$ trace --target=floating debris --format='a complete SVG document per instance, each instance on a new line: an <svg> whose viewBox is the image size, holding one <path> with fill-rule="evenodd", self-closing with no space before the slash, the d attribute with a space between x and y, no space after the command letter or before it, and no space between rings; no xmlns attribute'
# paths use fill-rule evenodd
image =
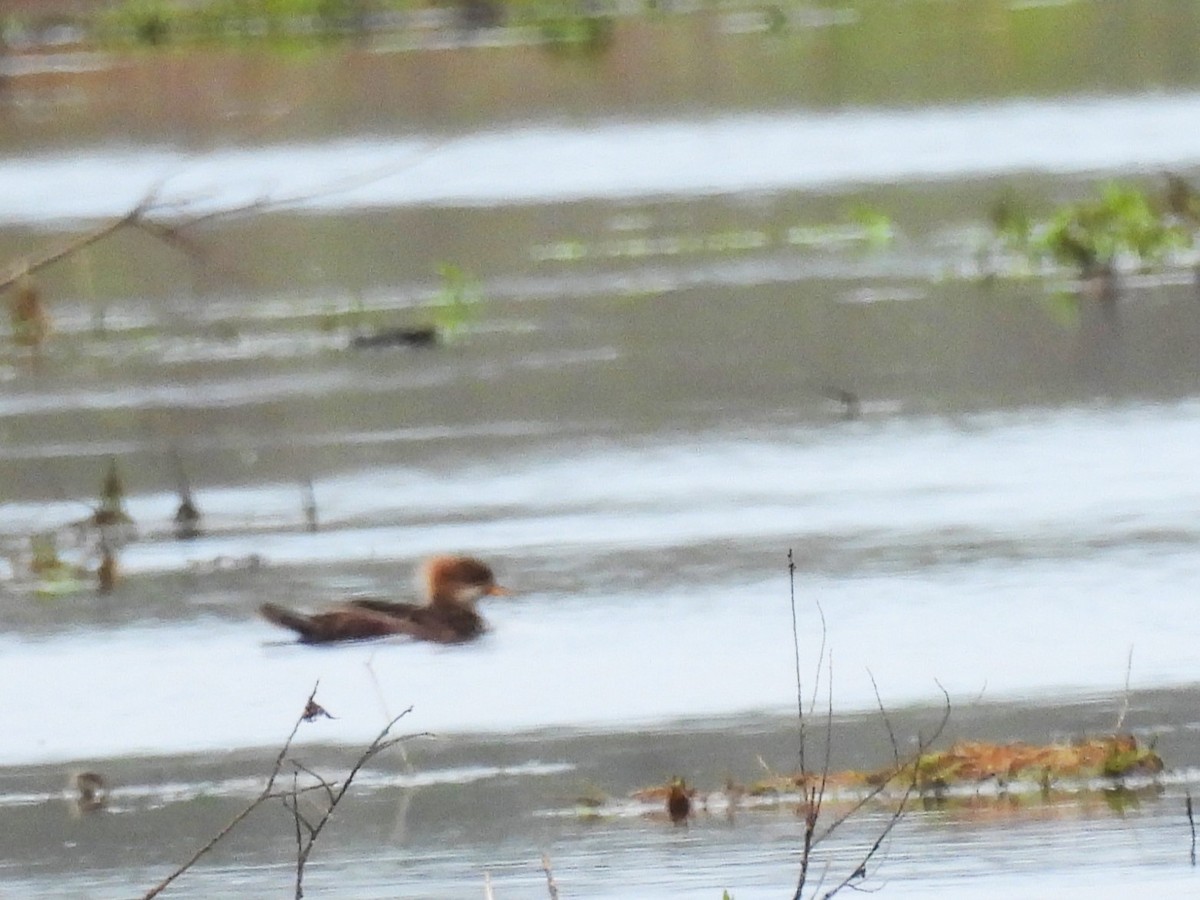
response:
<svg viewBox="0 0 1200 900"><path fill-rule="evenodd" d="M34 348L39 348L50 333L50 319L45 310L40 291L32 277L27 271L18 278L10 302L10 319L14 342L19 346Z"/></svg>
<svg viewBox="0 0 1200 900"><path fill-rule="evenodd" d="M1101 738L1088 739L1067 745L992 744L987 742L959 741L944 751L922 755L915 763L916 786L924 790L965 783L978 783L994 780L1001 784L1022 781L1045 785L1064 778L1087 780L1095 778L1121 779L1128 776L1157 774L1163 771L1163 761L1152 748L1141 748L1133 735L1114 735Z"/></svg>
<svg viewBox="0 0 1200 900"><path fill-rule="evenodd" d="M195 503L183 461L177 448L171 447L171 455L176 474L180 502L173 519L175 534L178 540L187 540L193 539L200 534L200 513Z"/></svg>
<svg viewBox="0 0 1200 900"><path fill-rule="evenodd" d="M50 532L33 534L30 538L31 554L28 564L29 573L37 580L35 591L39 596L48 597L65 595L87 590L88 584L80 579L89 577L89 573L76 565L64 561L59 557L56 534Z"/></svg>
<svg viewBox="0 0 1200 900"><path fill-rule="evenodd" d="M665 809L670 820L677 825L684 824L692 813L693 800L697 793L695 789L688 786L682 777L674 776L668 784L637 790L631 796L640 802L660 804Z"/></svg>
<svg viewBox="0 0 1200 900"><path fill-rule="evenodd" d="M176 537L182 540L188 540L196 538L200 533L199 525L201 516L189 491L181 495L181 501L173 518Z"/></svg>
<svg viewBox="0 0 1200 900"><path fill-rule="evenodd" d="M1069 744L1032 745L1021 742L1005 744L977 741L958 741L945 751L926 753L899 769L893 767L873 772L848 770L826 773L814 772L773 775L750 786L750 796L789 793L823 784L826 789L863 790L881 787L891 782L900 785L913 784L919 791L935 793L962 786L977 786L990 781L1002 787L1021 782L1046 788L1053 782L1068 779L1083 782L1101 778L1108 779L1154 775L1163 771L1163 761L1153 749L1140 747L1133 735L1113 735L1082 740Z"/></svg>
<svg viewBox="0 0 1200 900"><path fill-rule="evenodd" d="M822 388L822 395L840 405L842 418L848 421L852 421L861 418L862 408L861 400L856 393L834 385L827 385Z"/></svg>
<svg viewBox="0 0 1200 900"><path fill-rule="evenodd" d="M111 593L114 589L119 578L118 566L115 553L111 547L102 543L101 561L97 570L98 591L103 594Z"/></svg>
<svg viewBox="0 0 1200 900"><path fill-rule="evenodd" d="M85 523L101 531L101 540L109 546L118 548L132 539L136 533L133 520L126 511L124 504L125 492L122 478L116 460L111 458L102 486L100 504Z"/></svg>
<svg viewBox="0 0 1200 900"><path fill-rule="evenodd" d="M310 533L315 533L319 530L318 513L317 506L313 484L311 479L307 479L303 486L303 508L307 529Z"/></svg>
<svg viewBox="0 0 1200 900"><path fill-rule="evenodd" d="M813 792L819 792L826 802L853 805L876 795L886 799L914 789L929 807L985 811L997 810L1005 816L1020 815L1037 808L1053 808L1069 796L1076 805L1081 793L1102 796L1106 806L1114 810L1137 800L1140 787L1126 787L1125 778L1150 780L1147 790L1154 789L1153 778L1164 770L1163 760L1152 748L1142 747L1132 735L1119 734L1070 743L1039 746L1022 743L999 744L976 741L959 741L944 751L926 753L902 766L873 771L848 770L782 773L769 772L767 777L744 786L728 777L723 787L710 793L699 792L677 776L668 783L634 791L630 796L642 808L623 807L619 801L593 805L579 813L590 818L611 815L648 815L661 818L664 808L671 821L679 825L701 813L732 815L735 809L776 809L793 802L802 815ZM1042 806L1029 807L1017 798L1022 795L1042 798Z"/></svg>
<svg viewBox="0 0 1200 900"><path fill-rule="evenodd" d="M435 326L404 327L384 329L367 335L360 335L352 338L349 346L353 349L368 349L406 347L428 347L436 345L439 340L439 332Z"/></svg>
<svg viewBox="0 0 1200 900"><path fill-rule="evenodd" d="M666 803L668 814L674 824L685 824L691 812L691 797L694 791L688 789L684 780L680 777L675 777L671 783Z"/></svg>
<svg viewBox="0 0 1200 900"><path fill-rule="evenodd" d="M71 787L73 791L74 809L79 814L86 814L100 810L107 804L108 790L105 780L100 774L90 771L76 773L71 780Z"/></svg>

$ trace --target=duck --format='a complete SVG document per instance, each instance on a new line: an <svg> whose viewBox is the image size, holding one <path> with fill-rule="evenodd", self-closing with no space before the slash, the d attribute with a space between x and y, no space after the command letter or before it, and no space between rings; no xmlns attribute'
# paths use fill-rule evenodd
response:
<svg viewBox="0 0 1200 900"><path fill-rule="evenodd" d="M427 602L420 604L386 601L373 598L355 598L313 615L300 613L272 603L263 604L258 611L265 620L297 633L300 643L319 644L367 639L395 635L405 635L418 640L446 644L463 643L478 637L486 631L486 623L474 607L481 597L510 595L511 591L499 585L491 567L474 557L445 555L431 558L421 568Z"/></svg>

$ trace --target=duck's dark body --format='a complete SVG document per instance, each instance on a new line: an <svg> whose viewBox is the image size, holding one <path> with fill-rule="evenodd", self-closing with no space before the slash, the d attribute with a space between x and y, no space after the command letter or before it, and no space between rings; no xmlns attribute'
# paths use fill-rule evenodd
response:
<svg viewBox="0 0 1200 900"><path fill-rule="evenodd" d="M296 632L301 642L317 644L367 639L393 635L405 635L415 639L447 644L468 641L482 634L487 626L474 607L475 600L484 595L508 593L496 584L491 568L476 560L464 557L440 557L432 560L424 568L429 601L424 605L392 602L368 598L351 600L319 613L307 615L270 603L260 607L260 614L270 622Z"/></svg>

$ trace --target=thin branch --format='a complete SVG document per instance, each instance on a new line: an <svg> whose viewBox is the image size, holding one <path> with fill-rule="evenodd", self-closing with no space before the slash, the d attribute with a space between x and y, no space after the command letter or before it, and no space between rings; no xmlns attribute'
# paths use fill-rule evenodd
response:
<svg viewBox="0 0 1200 900"><path fill-rule="evenodd" d="M821 640L818 648L816 672L813 690L810 700L809 709L811 715L815 707L819 689L820 665L825 660L828 634L827 621L819 598L813 597L813 603L819 615L821 626L820 632ZM831 702L832 696L832 685L830 685L829 696Z"/></svg>
<svg viewBox="0 0 1200 900"><path fill-rule="evenodd" d="M911 767L911 774L904 791L887 823L880 831L872 845L862 857L858 866L841 882L822 895L823 900L828 900L847 887L858 889L854 883L866 878L868 865L878 853L886 840L904 816L913 794L917 792L920 774L919 761L928 749L940 736L949 720L951 709L950 697L939 682L938 687L942 691L945 703L942 716L931 737L919 739L917 748L910 761L903 769L899 769L885 780L872 795L876 796L902 771ZM821 835L822 840L849 817L849 812L832 825ZM862 802L856 808L861 809Z"/></svg>
<svg viewBox="0 0 1200 900"><path fill-rule="evenodd" d="M290 807L293 813L297 858L299 858L303 848L303 838L301 830L302 818L298 806L298 801L295 796L297 777L294 773L293 778L293 795ZM297 881L296 892L298 898L301 893L301 887L299 881ZM303 823L311 834L311 827L306 821ZM285 798L284 805L288 806L288 802Z"/></svg>
<svg viewBox="0 0 1200 900"><path fill-rule="evenodd" d="M283 765L284 760L301 725L306 719L310 704L314 703L316 694L319 687L319 678L306 701L303 712L298 717L288 737L277 755L264 792L269 792L273 787Z"/></svg>
<svg viewBox="0 0 1200 900"><path fill-rule="evenodd" d="M8 289L24 276L45 268L128 227L134 227L183 252L189 257L211 266L211 255L182 232L209 222L258 213L290 210L321 198L347 193L412 169L432 156L454 139L448 137L425 145L407 159L382 165L358 174L345 176L313 190L282 197L261 196L251 201L198 214L188 214L204 199L194 197L168 201L161 198L162 188L176 173L163 175L152 184L140 200L126 212L35 257L14 263L6 273L0 274L0 292ZM182 222L168 225L159 220L163 217L182 218Z"/></svg>
<svg viewBox="0 0 1200 900"><path fill-rule="evenodd" d="M1131 645L1128 652L1122 705L1116 722L1114 728L1114 734L1119 733L1125 718L1130 708L1130 686L1133 654L1134 650L1133 644Z"/></svg>
<svg viewBox="0 0 1200 900"><path fill-rule="evenodd" d="M258 796L225 826L215 834L186 861L142 896L142 900L151 900L159 895L174 881L193 866L257 808L269 800L279 797L273 790L285 757L304 719L303 712L296 720L291 732L278 754L265 786ZM314 700L319 680L309 695L309 701Z"/></svg>
<svg viewBox="0 0 1200 900"><path fill-rule="evenodd" d="M547 889L550 900L559 900L559 894L556 882L553 875L550 862L548 855L542 854L542 868L545 874L547 882Z"/></svg>
<svg viewBox="0 0 1200 900"><path fill-rule="evenodd" d="M1192 866L1196 867L1197 857L1196 849L1197 843L1196 827L1193 813L1193 803L1190 791L1185 794L1185 810L1191 833L1190 861Z"/></svg>
<svg viewBox="0 0 1200 900"><path fill-rule="evenodd" d="M330 783L323 777L311 769L294 759L289 760L297 771L301 771L313 777L318 783L312 787L316 789L323 789L327 796L328 801L332 802L334 795L333 788L336 783Z"/></svg>
<svg viewBox="0 0 1200 900"><path fill-rule="evenodd" d="M799 770L802 774L805 770L805 724L801 664L798 631L798 622L795 592L795 578L796 568L793 549L788 549L788 560L789 585L796 688L797 692L797 708L799 735L798 756Z"/></svg>
<svg viewBox="0 0 1200 900"><path fill-rule="evenodd" d="M882 700L876 680L872 672L868 668L867 673L872 684L874 696L888 735L890 744L892 748L894 765L898 768L900 767L900 753L899 744L894 729Z"/></svg>
<svg viewBox="0 0 1200 900"><path fill-rule="evenodd" d="M803 796L805 825L799 872L792 900L801 900L807 883L820 813L830 774L833 718L832 674L832 653L826 658L827 622L819 601L815 601L820 616L821 634L813 691L809 707L809 715L813 714L819 690L822 663L827 662L830 671L827 692L826 731L823 763L819 783L810 787L806 756L806 729L798 634L798 621L795 599L795 565L793 551L788 551L790 596L796 676L799 731L799 780ZM822 872L821 883L825 879Z"/></svg>
<svg viewBox="0 0 1200 900"><path fill-rule="evenodd" d="M398 722L412 711L412 706L390 720L361 754L336 790L332 791L326 809L316 823L309 826L309 835L298 851L296 865L296 900L303 897L303 874L316 842L359 772L375 756L389 748L420 735L412 734L394 737L389 736L392 729Z"/></svg>
<svg viewBox="0 0 1200 900"><path fill-rule="evenodd" d="M262 794L253 801L218 832L190 858L164 879L157 885L142 895L142 900L151 900L162 892L177 878L192 867L206 854L211 850L243 820L272 796L271 794Z"/></svg>
<svg viewBox="0 0 1200 900"><path fill-rule="evenodd" d="M91 245L106 238L137 220L142 214L142 208L140 204L131 211L67 242L45 252L36 258L12 265L7 274L0 278L0 291L7 289L17 282L24 275L31 274Z"/></svg>

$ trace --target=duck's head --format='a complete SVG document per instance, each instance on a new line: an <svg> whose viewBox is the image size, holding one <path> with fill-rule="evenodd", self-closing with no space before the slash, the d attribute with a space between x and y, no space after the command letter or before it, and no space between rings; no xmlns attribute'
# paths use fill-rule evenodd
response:
<svg viewBox="0 0 1200 900"><path fill-rule="evenodd" d="M491 568L480 560L464 556L438 556L430 559L424 564L422 572L427 596L430 603L452 603L469 606L482 597L490 595L509 595L509 591L498 584Z"/></svg>

